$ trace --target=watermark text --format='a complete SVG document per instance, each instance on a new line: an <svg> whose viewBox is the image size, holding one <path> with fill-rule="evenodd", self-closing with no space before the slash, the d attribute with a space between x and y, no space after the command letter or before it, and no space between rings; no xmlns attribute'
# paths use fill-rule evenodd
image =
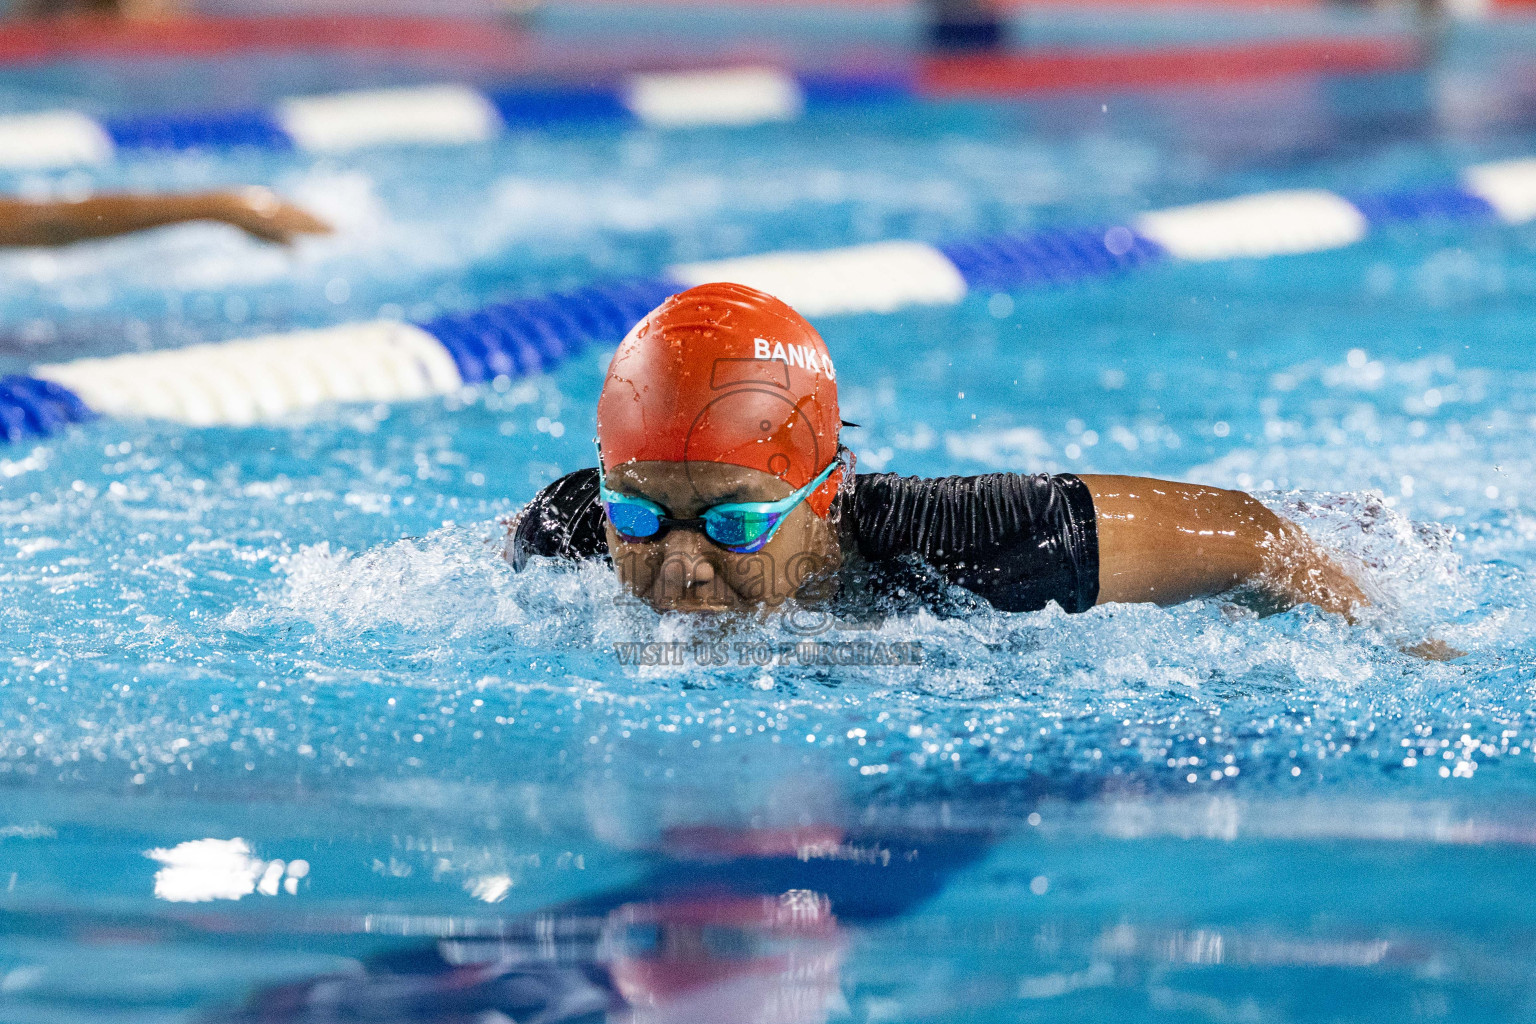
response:
<svg viewBox="0 0 1536 1024"><path fill-rule="evenodd" d="M913 641L836 641L822 640L748 641L634 641L613 643L614 654L620 664L627 667L818 666L874 666L923 664L924 651L921 643Z"/></svg>

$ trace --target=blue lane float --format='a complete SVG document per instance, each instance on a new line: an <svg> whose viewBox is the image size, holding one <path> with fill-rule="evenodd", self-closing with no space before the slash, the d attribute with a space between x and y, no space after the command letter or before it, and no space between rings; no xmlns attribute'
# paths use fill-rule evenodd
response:
<svg viewBox="0 0 1536 1024"><path fill-rule="evenodd" d="M483 383L499 376L516 377L551 369L590 346L619 340L644 315L679 289L673 282L663 280L639 280L590 286L568 292L498 304L477 311L447 314L416 325L437 340L450 354L464 384Z"/></svg>
<svg viewBox="0 0 1536 1024"><path fill-rule="evenodd" d="M237 425L268 421L329 403L402 401L446 394L491 380L547 372L591 346L613 346L650 309L678 290L710 281L737 281L776 295L813 319L849 314L889 313L914 306L955 304L972 295L1067 285L1165 261L1200 262L1321 251L1357 243L1375 227L1440 219L1516 224L1536 220L1536 158L1469 167L1458 185L1351 198L1320 190L1272 192L1145 213L1122 225L1016 233L943 244L891 241L816 252L785 252L673 266L655 278L602 283L412 323L379 321L153 352L37 366L29 376L0 379L0 427L8 440L42 436L92 415L159 418L197 425Z"/></svg>
<svg viewBox="0 0 1536 1024"><path fill-rule="evenodd" d="M957 268L970 290L1007 291L1034 286L1065 285L1085 278L1115 273L1168 257L1162 246L1124 226L1104 226L1095 228L1046 230L1031 233L1006 235L975 241L942 244L938 248Z"/></svg>
<svg viewBox="0 0 1536 1024"><path fill-rule="evenodd" d="M69 424L83 422L94 418L94 413L74 394L57 383L21 375L0 375L0 435L9 443L32 437L42 437L54 433Z"/></svg>

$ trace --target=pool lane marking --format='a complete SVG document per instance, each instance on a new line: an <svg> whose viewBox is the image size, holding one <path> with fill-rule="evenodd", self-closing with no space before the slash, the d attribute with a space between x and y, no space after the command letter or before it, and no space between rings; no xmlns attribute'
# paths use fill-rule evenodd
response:
<svg viewBox="0 0 1536 1024"><path fill-rule="evenodd" d="M798 81L786 73L770 68L740 68L679 74L652 74L635 76L622 91L622 103L641 123L660 128L689 128L711 126L744 126L777 121L792 121L802 115L807 99Z"/></svg>
<svg viewBox="0 0 1536 1024"><path fill-rule="evenodd" d="M175 150L246 145L320 154L391 145L464 145L490 141L514 127L537 127L559 122L629 121L664 129L743 126L797 119L807 104L807 93L793 76L769 68L738 68L715 71L635 76L620 89L559 88L483 92L463 85L437 85L352 91L285 99L269 110L244 110L94 118L70 110L0 118L0 168L32 169L108 163L122 150Z"/></svg>
<svg viewBox="0 0 1536 1024"><path fill-rule="evenodd" d="M1197 204L1144 214L1133 221L1134 229L1178 259L1199 262L1311 252L1347 246L1366 238L1369 224L1359 209L1341 196L1322 190L1291 190Z"/></svg>
<svg viewBox="0 0 1536 1024"><path fill-rule="evenodd" d="M596 284L567 292L504 302L415 324L381 321L40 366L28 377L0 378L0 432L8 439L42 435L91 414L159 418L197 425L241 425L277 419L327 403L400 401L452 393L466 385L548 371L592 345L611 345L666 296L698 283L729 279L765 289L812 317L893 312L906 307L954 305L969 295L1056 285L1115 274L1163 260L1186 262L1276 256L1341 248L1365 238L1372 226L1434 218L1489 219L1515 224L1536 220L1536 160L1512 160L1469 167L1461 184L1347 199L1319 189L1272 192L1145 213L1124 225L1025 232L938 245L894 240L817 252L786 252L673 266L662 277Z"/></svg>
<svg viewBox="0 0 1536 1024"><path fill-rule="evenodd" d="M91 410L104 415L164 419L198 426L247 425L276 419L327 403L404 401L455 392L466 383L445 345L417 325L380 321L219 343L38 366L31 376L66 387Z"/></svg>
<svg viewBox="0 0 1536 1024"><path fill-rule="evenodd" d="M824 251L774 253L751 257L677 265L669 268L668 277L687 287L720 280L742 283L780 297L807 317L867 312L886 313L911 305L959 303L967 293L967 283L954 263L934 246L915 242L891 241Z"/></svg>
<svg viewBox="0 0 1536 1024"><path fill-rule="evenodd" d="M1486 202L1505 223L1520 224L1536 218L1536 159L1515 159L1471 167L1462 173L1463 183L1468 192Z"/></svg>
<svg viewBox="0 0 1536 1024"><path fill-rule="evenodd" d="M413 88L360 91L284 100L277 106L275 121L298 149L316 153L337 152L404 141L420 144L453 145L485 142L500 135L505 127L494 104L480 91L455 84Z"/></svg>
<svg viewBox="0 0 1536 1024"><path fill-rule="evenodd" d="M796 120L806 109L861 103L973 97L1000 98L1069 89L1102 91L1208 83L1212 68L1227 68L1226 78L1358 73L1411 67L1419 63L1421 46L1409 38L1296 40L1162 49L954 56L880 64L864 71L796 74L765 66L631 75L614 85L513 85L482 90L459 84L361 90L286 99L266 108L109 115L99 119L70 110L0 118L0 168L31 169L105 163L119 152L241 146L321 153L385 145L459 145L483 142L515 129L537 129L556 124L634 123L664 129L744 126Z"/></svg>
<svg viewBox="0 0 1536 1024"><path fill-rule="evenodd" d="M105 163L113 158L115 147L113 140L99 122L83 114L70 111L56 111L0 118L0 166L17 169L44 169L56 167Z"/></svg>

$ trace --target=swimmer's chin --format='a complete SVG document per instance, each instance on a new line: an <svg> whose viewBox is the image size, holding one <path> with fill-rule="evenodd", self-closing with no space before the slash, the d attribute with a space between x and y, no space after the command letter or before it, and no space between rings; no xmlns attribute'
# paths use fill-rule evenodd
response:
<svg viewBox="0 0 1536 1024"><path fill-rule="evenodd" d="M723 614L740 613L750 610L750 606L737 603L720 602L713 600L702 599L676 601L663 604L651 604L657 611L665 613L708 614Z"/></svg>
<svg viewBox="0 0 1536 1024"><path fill-rule="evenodd" d="M681 595L661 597L653 593L642 595L642 599L655 610L662 613L716 614L745 613L754 611L761 607L757 602L750 602L735 595L725 596L702 592L694 592Z"/></svg>
<svg viewBox="0 0 1536 1024"><path fill-rule="evenodd" d="M789 602L774 603L743 597L732 592L725 596L717 594L700 592L662 598L652 594L643 595L642 600L658 612L731 616L752 616L759 617L784 609Z"/></svg>

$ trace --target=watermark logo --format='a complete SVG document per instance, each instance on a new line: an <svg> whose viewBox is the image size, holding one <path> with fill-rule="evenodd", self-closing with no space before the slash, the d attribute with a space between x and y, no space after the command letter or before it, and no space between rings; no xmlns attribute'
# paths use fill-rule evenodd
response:
<svg viewBox="0 0 1536 1024"><path fill-rule="evenodd" d="M822 445L813 426L797 405L789 376L789 362L767 358L717 358L711 367L710 388L717 393L691 422L684 446L684 464L717 461L720 452L749 452L765 449L776 452L767 459L766 470L782 478L792 466L785 449L809 455L810 466L823 465Z"/></svg>

